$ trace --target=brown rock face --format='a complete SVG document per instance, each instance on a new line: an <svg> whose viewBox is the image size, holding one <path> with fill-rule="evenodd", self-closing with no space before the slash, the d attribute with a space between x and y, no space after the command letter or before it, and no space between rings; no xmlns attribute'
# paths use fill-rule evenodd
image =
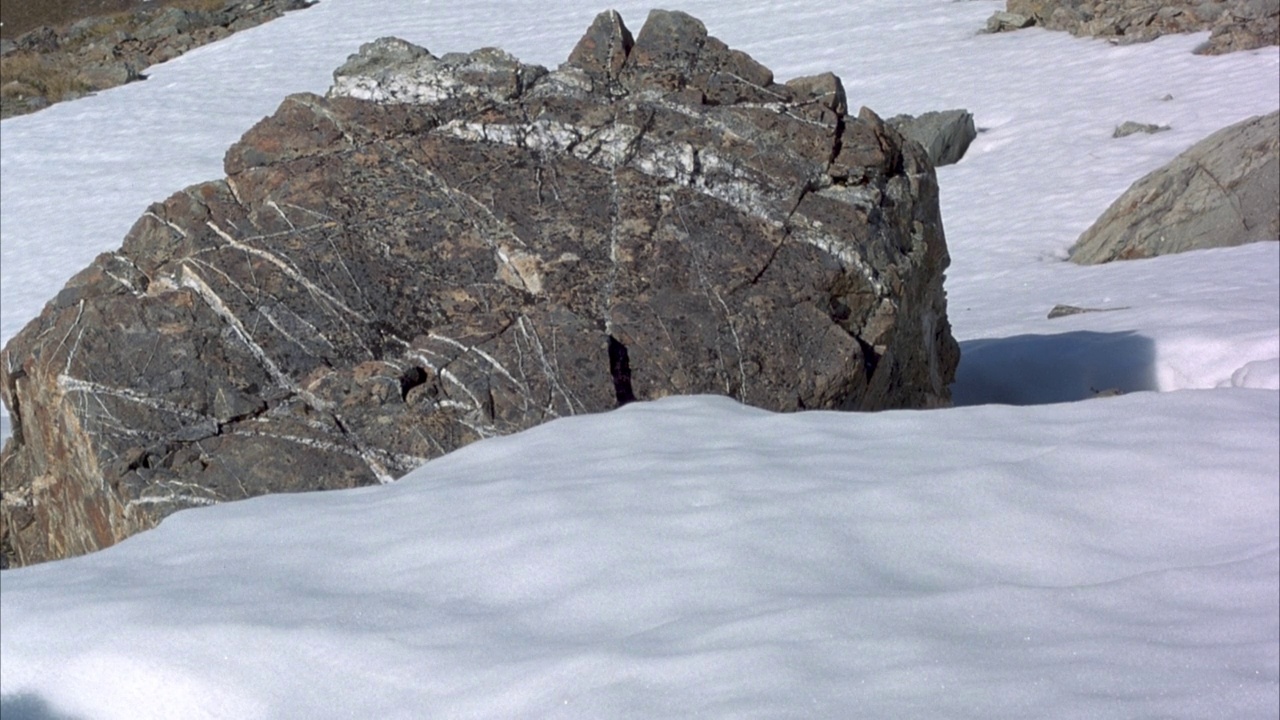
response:
<svg viewBox="0 0 1280 720"><path fill-rule="evenodd" d="M848 116L841 82L831 74L777 84L768 69L716 39L687 14L655 11L635 39L614 12L600 15L560 70L549 72L492 49L440 58L400 40L371 42L338 71L328 97L293 95L227 152L226 179L190 187L144 213L116 253L104 254L74 279L0 355L0 388L14 419L14 436L2 456L6 553L15 564L31 563L103 547L186 507L274 492L348 487L393 479L434 457L478 439L518 431L550 419L673 394L717 393L772 410L918 408L946 405L959 354L947 321L942 279L948 261L932 168L922 151L868 111Z"/></svg>

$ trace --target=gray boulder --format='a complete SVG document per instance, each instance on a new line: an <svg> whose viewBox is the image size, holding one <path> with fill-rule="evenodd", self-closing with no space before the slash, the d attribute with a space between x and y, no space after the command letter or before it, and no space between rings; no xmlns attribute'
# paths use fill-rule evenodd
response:
<svg viewBox="0 0 1280 720"><path fill-rule="evenodd" d="M919 116L898 115L886 121L906 137L921 144L935 167L953 164L962 159L970 144L978 136L972 114L962 109L927 112Z"/></svg>
<svg viewBox="0 0 1280 720"><path fill-rule="evenodd" d="M997 11L987 20L986 31L990 33L1006 32L1026 28L1035 24L1035 19L1022 14L1003 11Z"/></svg>
<svg viewBox="0 0 1280 720"><path fill-rule="evenodd" d="M1256 241L1280 240L1280 110L1265 116L1251 118L1210 135L1161 168L1137 181L1081 236L1070 252L1072 262L1092 264L1121 259L1143 258L1201 248L1233 246Z"/></svg>
<svg viewBox="0 0 1280 720"><path fill-rule="evenodd" d="M918 408L946 405L959 356L946 316L943 272L948 263L933 168L923 152L867 110L849 115L840 79L828 74L778 84L768 69L707 34L702 23L682 13L655 11L634 40L616 13L601 14L559 70L529 66L496 49L439 57L391 39L371 44L337 72L330 96L294 95L226 152L224 179L190 187L144 213L117 252L104 254L78 275L0 354L0 392L13 417L13 437L3 450L3 540L15 566L88 551L152 526L174 510L266 493L348 487L392 480L422 463L474 440L524 430L547 420L675 394L717 393L771 410Z"/></svg>

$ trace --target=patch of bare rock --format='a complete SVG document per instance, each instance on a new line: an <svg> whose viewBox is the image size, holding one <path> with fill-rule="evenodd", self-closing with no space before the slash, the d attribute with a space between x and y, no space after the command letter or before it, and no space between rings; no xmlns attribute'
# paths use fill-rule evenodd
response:
<svg viewBox="0 0 1280 720"><path fill-rule="evenodd" d="M1280 0L1178 0L1171 2L1155 2L1145 0L1007 0L1006 11L997 12L988 21L987 32L1002 32L1037 26L1052 30L1068 31L1074 35L1107 38L1124 43L1149 41L1166 34L1212 31L1209 40L1195 51L1202 54L1219 54L1280 44Z"/></svg>
<svg viewBox="0 0 1280 720"><path fill-rule="evenodd" d="M675 394L715 393L773 411L945 407L960 354L947 319L943 277L948 261L934 171L925 151L868 110L850 114L840 78L827 74L777 83L769 69L710 35L701 22L681 12L654 11L634 38L616 12L601 14L557 71L526 64L495 48L440 57L397 39L368 43L339 70L328 96L293 95L226 152L226 178L189 187L143 213L117 252L103 254L84 270L0 354L0 393L13 418L13 436L2 452L4 557L17 566L92 551L149 527L179 509L273 492L343 488L388 481L456 447L563 417Z"/></svg>
<svg viewBox="0 0 1280 720"><path fill-rule="evenodd" d="M1191 147L1165 166L1138 180L1080 237L1070 251L1070 260L1085 265L1121 259L1135 259L1205 248L1235 246L1250 242L1280 240L1280 110L1264 116L1254 117L1218 131Z"/></svg>
<svg viewBox="0 0 1280 720"><path fill-rule="evenodd" d="M56 103L145 78L144 71L152 65L168 61L192 49L314 4L313 0L228 0L208 2L193 1L189 5L139 6L127 12L91 16L58 27L40 26L13 39L0 40L0 118L30 113Z"/></svg>

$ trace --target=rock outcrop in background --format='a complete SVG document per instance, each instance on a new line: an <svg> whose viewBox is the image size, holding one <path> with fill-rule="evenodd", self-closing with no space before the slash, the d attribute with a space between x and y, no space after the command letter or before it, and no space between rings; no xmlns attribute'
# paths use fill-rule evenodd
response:
<svg viewBox="0 0 1280 720"><path fill-rule="evenodd" d="M994 14L988 21L987 30L991 32L1009 31L1034 26L1067 31L1075 35L1111 38L1119 42L1145 42L1164 35L1212 30L1210 39L1196 51L1203 54L1219 54L1280 44L1280 0L1176 0L1172 2L1152 2L1148 0L1007 0L1007 11Z"/></svg>
<svg viewBox="0 0 1280 720"><path fill-rule="evenodd" d="M1082 264L1094 264L1120 259L1144 258L1196 249L1235 246L1250 242L1280 240L1280 111L1234 124L1205 138L1161 168L1138 180L1080 237L1069 253L1070 260Z"/></svg>
<svg viewBox="0 0 1280 720"><path fill-rule="evenodd" d="M311 7L313 0L179 0L171 5L142 4L127 12L88 16L62 26L38 26L13 39L0 39L0 118L29 113L56 103L145 78L143 71L149 66L170 60L190 50L276 18L289 11Z"/></svg>
<svg viewBox="0 0 1280 720"><path fill-rule="evenodd" d="M924 153L869 111L848 115L841 80L830 74L777 83L768 69L709 35L702 23L683 13L654 11L634 40L617 13L602 13L557 72L525 64L497 49L438 57L395 38L368 44L337 72L329 96L293 95L226 153L226 179L190 187L144 213L117 252L104 254L78 275L0 354L0 392L13 417L13 437L2 453L5 551L16 565L63 557L111 544L182 508L274 492L348 487L387 481L473 440L520 431L550 419L673 394L718 393L771 410L921 408L946 405L959 354L948 325L942 280L948 260L932 167Z"/></svg>

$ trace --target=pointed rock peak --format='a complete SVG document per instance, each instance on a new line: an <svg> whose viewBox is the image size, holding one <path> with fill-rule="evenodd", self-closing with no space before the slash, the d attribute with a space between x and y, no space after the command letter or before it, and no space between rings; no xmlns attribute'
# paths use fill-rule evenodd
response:
<svg viewBox="0 0 1280 720"><path fill-rule="evenodd" d="M636 90L641 86L662 91L679 90L687 84L708 37L707 29L701 21L683 12L656 9L651 11L635 42L623 73L624 81Z"/></svg>
<svg viewBox="0 0 1280 720"><path fill-rule="evenodd" d="M566 65L581 69L594 79L612 81L617 79L625 63L634 43L633 37L617 11L609 10L599 14L569 56Z"/></svg>
<svg viewBox="0 0 1280 720"><path fill-rule="evenodd" d="M707 28L700 20L684 12L653 9L649 14L641 30L638 43L654 47L681 48L696 54L708 36Z"/></svg>
<svg viewBox="0 0 1280 720"><path fill-rule="evenodd" d="M884 127L884 122L882 118L872 110L866 106L862 106L859 111L858 116L859 119L871 125L879 130Z"/></svg>

